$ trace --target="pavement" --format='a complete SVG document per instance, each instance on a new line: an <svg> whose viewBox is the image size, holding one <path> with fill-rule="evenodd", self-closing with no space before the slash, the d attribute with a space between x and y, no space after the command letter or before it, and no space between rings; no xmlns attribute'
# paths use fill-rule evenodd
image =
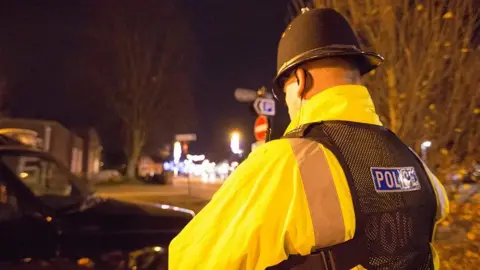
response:
<svg viewBox="0 0 480 270"><path fill-rule="evenodd" d="M96 188L96 192L99 196L113 198L120 200L132 202L137 202L160 203L173 205L190 209L196 212L200 211L208 202L221 185L222 181L216 181L212 183L204 183L200 178L190 178L176 177L173 181L173 185L145 184L126 184L106 186L100 186Z"/></svg>

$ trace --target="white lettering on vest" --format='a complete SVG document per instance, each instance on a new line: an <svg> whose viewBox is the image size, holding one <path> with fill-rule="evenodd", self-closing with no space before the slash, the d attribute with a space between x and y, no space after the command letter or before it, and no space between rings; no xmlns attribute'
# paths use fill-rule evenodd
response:
<svg viewBox="0 0 480 270"><path fill-rule="evenodd" d="M367 235L370 240L380 246L386 253L393 254L398 248L402 248L408 245L413 236L412 227L413 229L413 222L412 218L400 212L395 212L391 213L382 213L377 216L371 217L371 222L367 225L367 229L369 232Z"/></svg>
<svg viewBox="0 0 480 270"><path fill-rule="evenodd" d="M382 186L381 183L382 180L383 182L384 178L382 172L378 171L376 171L375 174L376 174L376 178L378 186Z"/></svg>
<svg viewBox="0 0 480 270"><path fill-rule="evenodd" d="M402 185L401 185L399 177L398 178L396 174L393 174L394 182L395 184L395 188L400 189L402 188Z"/></svg>
<svg viewBox="0 0 480 270"><path fill-rule="evenodd" d="M390 171L386 171L385 174L385 179L386 183L389 188L393 188L394 186L394 180L391 172Z"/></svg>

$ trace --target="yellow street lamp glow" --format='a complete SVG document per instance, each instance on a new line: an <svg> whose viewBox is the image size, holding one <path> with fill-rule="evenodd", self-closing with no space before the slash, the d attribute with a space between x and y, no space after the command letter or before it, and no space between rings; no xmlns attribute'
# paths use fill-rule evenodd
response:
<svg viewBox="0 0 480 270"><path fill-rule="evenodd" d="M234 154L238 154L241 153L240 146L240 133L237 131L233 131L231 135L231 141L230 145L231 149Z"/></svg>

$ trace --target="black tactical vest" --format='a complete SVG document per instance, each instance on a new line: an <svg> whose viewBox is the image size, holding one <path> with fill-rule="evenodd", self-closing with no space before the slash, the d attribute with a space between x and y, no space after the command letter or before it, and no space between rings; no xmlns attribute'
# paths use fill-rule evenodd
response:
<svg viewBox="0 0 480 270"><path fill-rule="evenodd" d="M315 141L327 148L335 155L343 169L350 189L354 207L356 222L356 231L353 239L339 245L315 250L308 256L291 256L281 263L267 269L333 269L337 270L350 269L360 264L367 269L419 269L424 270L433 269L433 260L430 246L435 221L436 199L430 180L420 160L394 133L380 126L343 121L328 121L305 125L287 134L285 138L303 138Z"/></svg>

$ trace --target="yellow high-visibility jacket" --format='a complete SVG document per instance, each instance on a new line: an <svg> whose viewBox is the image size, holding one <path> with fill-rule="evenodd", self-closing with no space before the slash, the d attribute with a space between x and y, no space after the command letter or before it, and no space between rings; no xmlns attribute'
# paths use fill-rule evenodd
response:
<svg viewBox="0 0 480 270"><path fill-rule="evenodd" d="M334 245L352 239L355 231L355 214L348 184L344 173L336 157L326 148L312 141L295 139L282 139L269 142L255 150L234 172L216 193L209 204L198 214L170 244L169 251L169 269L174 270L212 269L227 270L243 269L262 270L286 260L289 254L309 255L313 247ZM378 125L382 125L376 112L371 98L366 88L358 85L344 85L326 89L303 104L301 111L288 127L287 132L303 124L314 122L332 120L343 120ZM444 188L433 174L427 169L437 197L437 222L448 214L448 202ZM438 269L439 261L435 251L432 246L435 268ZM315 210L309 203L309 196L315 195Z"/></svg>

